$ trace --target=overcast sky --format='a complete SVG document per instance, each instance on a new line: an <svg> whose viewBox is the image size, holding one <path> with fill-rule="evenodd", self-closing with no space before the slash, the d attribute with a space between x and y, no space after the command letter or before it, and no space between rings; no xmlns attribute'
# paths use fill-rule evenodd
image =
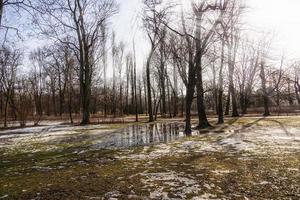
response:
<svg viewBox="0 0 300 200"><path fill-rule="evenodd" d="M272 47L274 53L278 55L284 54L288 59L295 59L300 58L300 14L299 10L300 6L300 0L245 0L247 7L248 5L247 11L245 14L244 20L247 25L247 28L252 29L260 33L272 33L274 39ZM131 49L133 36L135 37L137 49L139 56L139 64L142 64L142 57L146 55L149 50L147 44L147 39L141 29L140 25L137 20L141 14L142 5L141 4L142 0L119 0L120 6L120 12L117 16L113 18L113 28L115 29L118 38L126 42ZM187 3L191 0L179 0Z"/></svg>

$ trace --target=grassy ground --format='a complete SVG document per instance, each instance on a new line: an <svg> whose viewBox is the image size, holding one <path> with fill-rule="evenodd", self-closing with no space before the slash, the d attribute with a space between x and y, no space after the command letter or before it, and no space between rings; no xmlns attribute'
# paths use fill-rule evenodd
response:
<svg viewBox="0 0 300 200"><path fill-rule="evenodd" d="M47 132L47 138L34 135L29 137L15 138L0 137L0 199L142 199L296 199L300 199L300 117L286 117L264 118L249 117L236 119L227 119L225 124L220 126L216 125L213 129L203 131L199 134L165 144L110 150L96 150L89 148L95 138L89 135L108 134L117 129L124 127L124 124L93 126L80 129ZM163 120L165 123L170 123L178 120Z"/></svg>

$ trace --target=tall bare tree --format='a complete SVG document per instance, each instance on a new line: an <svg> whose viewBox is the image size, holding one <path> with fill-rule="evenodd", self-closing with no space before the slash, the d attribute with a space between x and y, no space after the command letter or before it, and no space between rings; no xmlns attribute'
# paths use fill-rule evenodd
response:
<svg viewBox="0 0 300 200"><path fill-rule="evenodd" d="M41 31L44 35L60 42L66 45L74 51L79 64L79 79L81 91L82 105L82 110L83 114L81 124L84 125L90 123L91 84L95 65L98 60L95 54L98 48L101 48L101 37L104 35L100 32L106 24L105 22L113 15L117 12L118 8L114 0L68 0L38 0L34 6L36 11L34 20L35 24Z"/></svg>
<svg viewBox="0 0 300 200"><path fill-rule="evenodd" d="M148 108L149 120L150 122L154 121L153 115L152 100L152 91L150 74L151 72L151 61L155 51L162 40L163 36L160 31L164 26L164 22L168 12L168 8L160 6L162 5L162 1L160 0L159 1L153 0L144 0L144 14L143 19L144 27L150 42L151 48L149 54L147 58L146 67L147 94Z"/></svg>

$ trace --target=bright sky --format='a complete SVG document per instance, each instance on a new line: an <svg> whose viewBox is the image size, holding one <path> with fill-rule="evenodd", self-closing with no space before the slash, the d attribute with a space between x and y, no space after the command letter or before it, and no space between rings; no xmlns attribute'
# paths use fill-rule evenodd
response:
<svg viewBox="0 0 300 200"><path fill-rule="evenodd" d="M244 0L248 8L245 14L245 23L247 24L247 28L254 30L261 33L272 33L273 37L273 49L275 54L280 55L283 53L289 59L293 59L300 58L300 14L299 10L300 6L300 0ZM140 55L138 63L142 66L143 62L141 57L145 56L149 50L147 44L147 38L139 28L140 24L137 20L141 14L141 4L142 0L118 0L120 4L120 12L113 20L113 28L115 29L118 38L123 40L129 45L128 48L132 48L132 39L135 35L137 53ZM188 2L189 4L190 0L181 0Z"/></svg>
<svg viewBox="0 0 300 200"><path fill-rule="evenodd" d="M280 57L283 52L287 59L296 59L300 58L300 14L299 10L300 6L300 0L244 0L248 8L244 20L247 25L247 28L252 29L256 32L266 33L271 32L274 36L272 49L275 54ZM142 0L116 0L120 5L120 11L112 20L112 29L116 32L117 40L126 42L127 50L132 50L132 44L133 38L135 38L137 57L137 62L140 69L143 65L146 57L149 51L148 39L143 32L140 21L142 13ZM42 44L42 43L31 38L30 41L25 42L25 49L31 49ZM179 2L185 2L188 4L191 0L176 0Z"/></svg>
<svg viewBox="0 0 300 200"><path fill-rule="evenodd" d="M286 1L278 0L245 0L250 7L249 11L246 18L247 22L259 31L274 32L275 34L273 44L273 48L279 53L284 52L287 57L293 59L300 58L300 14L299 10L300 6L300 0L284 0Z"/></svg>

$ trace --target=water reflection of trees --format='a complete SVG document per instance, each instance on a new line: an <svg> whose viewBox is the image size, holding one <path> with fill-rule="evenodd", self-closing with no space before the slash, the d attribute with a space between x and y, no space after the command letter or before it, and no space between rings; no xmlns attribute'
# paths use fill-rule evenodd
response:
<svg viewBox="0 0 300 200"><path fill-rule="evenodd" d="M180 130L180 125L176 123L157 123L153 124L149 124L145 126L135 125L134 125L123 130L118 136L114 138L116 147L126 147L139 146L160 143L167 143L175 140L179 138L184 136L184 135Z"/></svg>

